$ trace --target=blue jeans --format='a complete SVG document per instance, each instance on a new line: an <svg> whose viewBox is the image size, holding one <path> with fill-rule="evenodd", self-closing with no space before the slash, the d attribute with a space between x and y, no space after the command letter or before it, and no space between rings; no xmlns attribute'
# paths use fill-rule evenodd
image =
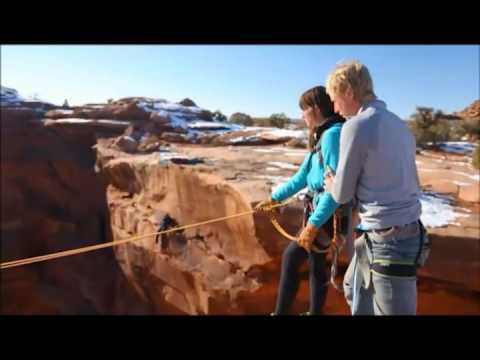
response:
<svg viewBox="0 0 480 360"><path fill-rule="evenodd" d="M344 286L345 296L353 315L415 315L417 304L417 276L399 276L385 275L372 270L367 271L360 265L361 251L356 251L344 277ZM420 247L420 228L417 222L401 227L396 227L384 232L372 231L368 232L371 248L363 248L368 258L368 263L414 265ZM355 242L364 240L365 234Z"/></svg>

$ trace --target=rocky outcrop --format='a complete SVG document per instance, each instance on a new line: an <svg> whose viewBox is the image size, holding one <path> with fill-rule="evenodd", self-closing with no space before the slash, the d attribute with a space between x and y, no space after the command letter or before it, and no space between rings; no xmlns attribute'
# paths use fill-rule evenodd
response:
<svg viewBox="0 0 480 360"><path fill-rule="evenodd" d="M63 134L69 134L72 136L76 136L80 134L87 134L94 135L97 137L114 137L124 133L128 127L129 123L120 121L110 120L101 120L83 119L70 118L66 119L57 119L59 120L46 119L42 120L46 128L55 129Z"/></svg>
<svg viewBox="0 0 480 360"><path fill-rule="evenodd" d="M137 102L124 102L121 101L108 104L103 107L97 107L93 108L83 107L74 109L74 117L90 119L103 119L139 121L150 119L150 113L141 107L139 107Z"/></svg>
<svg viewBox="0 0 480 360"><path fill-rule="evenodd" d="M137 151L139 145L137 140L130 136L121 136L114 141L114 145L123 151L130 153L133 153Z"/></svg>
<svg viewBox="0 0 480 360"><path fill-rule="evenodd" d="M241 308L237 302L238 295L242 293L252 293L262 285L248 272L252 267L264 265L271 259L257 237L254 218L249 215L161 236L151 235L139 241L116 248L117 258L125 272L140 294L158 309L169 308L173 313L196 314L229 313L241 312ZM138 155L123 154L98 145L102 173L111 184L108 189L108 195L114 238L120 240L130 236L152 234L165 227L166 220L180 226L240 213L251 209L251 204L240 191L226 182L221 176L213 174L214 168L207 165L176 165L175 159L186 159L179 154L170 153L163 160L160 154ZM183 160L182 164L192 163Z"/></svg>
<svg viewBox="0 0 480 360"><path fill-rule="evenodd" d="M8 114L2 106L2 262L156 232L169 221L175 224L183 225L248 211L255 202L241 188L227 180L236 163L220 169L205 160L176 153L176 149L159 136L141 131L148 122L104 119L50 118L45 120L20 114L21 109ZM262 268L281 252L281 241L275 244L265 240L265 229L260 224L268 224L268 219L250 215L161 237L150 236L140 241L121 246L36 264L2 270L2 314L128 314L132 313L183 314L246 314L246 300L263 286ZM177 131L165 134L187 136L186 132L177 127ZM209 125L198 121L190 123L201 128ZM223 125L212 124L216 132Z"/></svg>
<svg viewBox="0 0 480 360"><path fill-rule="evenodd" d="M1 112L1 251L1 261L4 262L111 241L112 237L106 194L106 182L95 172L96 152L92 147L96 142L96 128L73 131L61 126L53 127L46 125L36 117L28 118L23 110L6 109L2 105ZM1 270L1 314L133 314L150 313L150 308L135 292L126 279L115 258L113 249L102 250L39 263Z"/></svg>
<svg viewBox="0 0 480 360"><path fill-rule="evenodd" d="M57 109L49 111L44 115L48 123L77 123L91 121L95 121L96 126L106 126L108 121L119 122L115 126L120 129L122 121L127 128L122 137L117 140L118 149L133 152L137 149L145 149L144 141L153 135L166 142L177 143L207 144L216 146L233 145L267 145L285 143L294 139L299 139L291 143L293 147L301 147L305 136L304 131L297 131L272 128L251 128L227 122L213 122L213 113L205 109L200 108L191 100L187 98L177 103L171 103L166 100L141 97L131 97L112 101L107 104L90 104L70 109ZM133 139L136 144L128 139Z"/></svg>
<svg viewBox="0 0 480 360"><path fill-rule="evenodd" d="M478 99L461 111L460 111L454 114L457 115L464 119L473 119L480 120L480 99Z"/></svg>

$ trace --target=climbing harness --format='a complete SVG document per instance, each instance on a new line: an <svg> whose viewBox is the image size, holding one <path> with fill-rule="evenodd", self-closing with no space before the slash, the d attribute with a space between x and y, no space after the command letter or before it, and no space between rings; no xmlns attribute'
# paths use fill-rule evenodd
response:
<svg viewBox="0 0 480 360"><path fill-rule="evenodd" d="M312 245L312 250L313 252L326 254L330 252L332 257L330 282L338 291L343 292L343 289L334 281L337 273L338 258L346 242L344 235L340 233L341 223L341 218L337 209L333 216L333 237L329 246L322 249L315 244ZM298 242L299 238L288 233L279 223L272 210L275 205L263 208L264 211L268 212L271 221L276 230L287 239Z"/></svg>

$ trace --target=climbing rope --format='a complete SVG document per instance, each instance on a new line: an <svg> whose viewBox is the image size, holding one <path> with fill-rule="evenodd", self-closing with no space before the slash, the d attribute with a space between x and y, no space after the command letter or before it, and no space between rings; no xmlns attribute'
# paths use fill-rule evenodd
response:
<svg viewBox="0 0 480 360"><path fill-rule="evenodd" d="M341 252L346 242L345 238L337 231L338 227L339 217L335 211L333 221L333 237L331 245L332 245L332 260L331 269L330 282L337 291L343 292L343 288L335 283L335 278L337 273L337 269L338 259ZM338 239L343 239L340 243Z"/></svg>
<svg viewBox="0 0 480 360"><path fill-rule="evenodd" d="M44 255L21 259L0 263L0 270L10 268L31 264L93 251L110 247L121 245L151 236L155 236L183 230L222 221L255 213L260 211L267 212L270 216L270 220L278 232L288 239L294 241L298 241L298 237L295 237L287 233L278 222L273 213L273 209L285 206L296 199L292 197L289 201L269 206L268 208L252 210L213 219L183 226L171 228L167 230L138 236L130 237L125 239L98 244ZM328 248L322 250L313 245L312 250L318 253L327 253L330 249L332 252L332 261L330 282L337 290L342 291L340 287L335 282L338 256L343 247L345 240L339 245L337 241L338 237L343 238L343 236L337 236L337 216L335 213L333 221L333 238L331 244Z"/></svg>
<svg viewBox="0 0 480 360"><path fill-rule="evenodd" d="M293 241L297 241L300 239L297 237L295 237L287 233L278 222L276 218L275 218L273 214L271 214L270 217L271 222L279 233L288 239ZM312 250L316 252L317 253L327 253L329 250L329 248L323 249L318 248L314 243L312 246Z"/></svg>
<svg viewBox="0 0 480 360"><path fill-rule="evenodd" d="M338 224L339 220L339 216L336 211L333 216L333 238L331 242L330 246L325 249L320 249L314 245L312 247L312 251L319 253L327 253L330 251L332 255L332 261L330 275L330 282L337 291L343 292L343 288L335 282L335 278L337 273L338 258L346 242L344 237L337 231L339 226ZM270 215L270 219L272 223L278 232L285 237L290 240L298 242L299 238L291 235L279 224L272 210L276 206L274 205L265 209ZM324 285L328 286L328 282ZM339 241L340 238L343 241Z"/></svg>
<svg viewBox="0 0 480 360"><path fill-rule="evenodd" d="M152 233L104 243L63 251L53 253L44 255L21 259L0 263L0 269L5 269L35 263L42 262L50 260L88 252L110 247L121 245L144 238L183 230L222 221L255 213L259 210L251 210L243 212L196 223L178 227L171 228L167 230ZM295 198L291 198L290 200L272 206L271 209L284 206L295 200Z"/></svg>

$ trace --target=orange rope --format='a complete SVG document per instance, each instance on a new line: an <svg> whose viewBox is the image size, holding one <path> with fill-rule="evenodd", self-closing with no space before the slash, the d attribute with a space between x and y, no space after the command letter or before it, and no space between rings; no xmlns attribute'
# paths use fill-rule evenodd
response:
<svg viewBox="0 0 480 360"><path fill-rule="evenodd" d="M188 225L177 227L162 231L128 238L120 240L68 250L57 252L44 255L21 259L0 263L0 269L5 269L29 264L41 262L64 257L92 251L109 247L117 246L155 235L163 234L182 230L208 224L227 220L229 219L252 214L259 210L251 210L240 213L213 219ZM270 208L275 208L287 205L295 199L293 198L288 201L274 205Z"/></svg>

